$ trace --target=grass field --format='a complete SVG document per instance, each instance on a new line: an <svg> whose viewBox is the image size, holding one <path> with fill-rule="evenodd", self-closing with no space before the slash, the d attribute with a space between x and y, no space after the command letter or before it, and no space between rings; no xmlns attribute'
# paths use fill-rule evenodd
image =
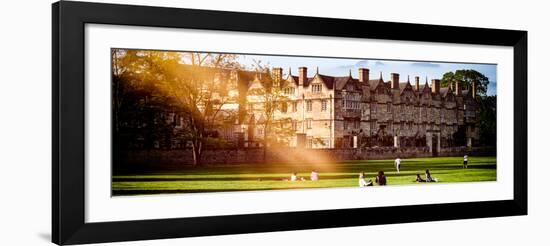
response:
<svg viewBox="0 0 550 246"><path fill-rule="evenodd" d="M358 172L365 172L366 178L374 181L377 171L382 170L386 173L388 185L402 185L419 184L414 182L418 172L424 178L425 169L429 169L433 177L437 178L441 183L490 181L496 181L496 157L469 157L468 169L462 169L462 157L440 157L434 158L402 159L400 173L397 173L392 160L349 161L336 163L314 164L257 164L197 167L198 168L184 167L179 171L122 174L113 176L112 183L112 195L141 195L148 194L183 193L261 190L342 187L358 187ZM289 178L292 172L297 172L299 177L303 177L308 180L292 182L283 180ZM312 170L318 170L320 181L309 181L309 175ZM423 183L420 185L433 185L436 183Z"/></svg>

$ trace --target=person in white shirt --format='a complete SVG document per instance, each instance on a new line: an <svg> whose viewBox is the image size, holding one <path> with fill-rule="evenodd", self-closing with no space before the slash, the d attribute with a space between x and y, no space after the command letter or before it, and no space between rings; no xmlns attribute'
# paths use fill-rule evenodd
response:
<svg viewBox="0 0 550 246"><path fill-rule="evenodd" d="M398 156L398 158L396 158L394 162L396 170L397 170L397 174L398 173L400 172L400 168L401 160Z"/></svg>
<svg viewBox="0 0 550 246"><path fill-rule="evenodd" d="M463 164L463 168L468 168L468 156L466 153L464 156Z"/></svg>
<svg viewBox="0 0 550 246"><path fill-rule="evenodd" d="M312 181L317 181L319 180L319 176L317 172L315 171L317 170L313 170L310 175L311 182Z"/></svg>
<svg viewBox="0 0 550 246"><path fill-rule="evenodd" d="M362 173L359 173L359 187L363 187L372 186L372 180L366 181L365 178L364 172L360 172Z"/></svg>

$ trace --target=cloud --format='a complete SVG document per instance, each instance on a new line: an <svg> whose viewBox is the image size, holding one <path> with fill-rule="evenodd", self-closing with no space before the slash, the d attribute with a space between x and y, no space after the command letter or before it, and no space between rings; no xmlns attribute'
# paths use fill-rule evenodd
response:
<svg viewBox="0 0 550 246"><path fill-rule="evenodd" d="M342 65L338 66L335 68L340 69L349 70L355 68L355 66L353 65Z"/></svg>
<svg viewBox="0 0 550 246"><path fill-rule="evenodd" d="M364 60L357 62L355 65L355 67L364 67L368 66L369 62L368 60Z"/></svg>
<svg viewBox="0 0 550 246"><path fill-rule="evenodd" d="M368 60L363 60L359 61L354 64L349 64L341 65L337 66L337 68L342 69L353 69L357 68L366 67L368 66L369 62Z"/></svg>
<svg viewBox="0 0 550 246"><path fill-rule="evenodd" d="M413 66L422 67L430 67L435 68L440 67L440 64L433 63L427 62L415 62L410 64Z"/></svg>
<svg viewBox="0 0 550 246"><path fill-rule="evenodd" d="M385 63L380 61L375 61L373 64L373 61L366 60L363 60L359 61L354 64L348 64L340 65L335 68L339 69L343 69L350 70L348 69L366 68L376 66L383 66L387 65Z"/></svg>

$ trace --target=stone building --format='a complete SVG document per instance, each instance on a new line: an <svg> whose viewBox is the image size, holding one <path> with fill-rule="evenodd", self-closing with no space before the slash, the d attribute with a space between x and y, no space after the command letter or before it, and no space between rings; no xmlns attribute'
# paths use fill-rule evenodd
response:
<svg viewBox="0 0 550 246"><path fill-rule="evenodd" d="M475 85L464 89L457 83L446 88L440 88L440 80L432 79L430 86L427 80L422 84L419 77L415 77L413 82L408 79L402 81L399 74L392 73L390 80L384 80L381 73L377 78L371 78L368 68L359 68L358 78L352 77L351 72L346 76L337 77L324 75L316 71L312 77L308 77L307 67L300 67L296 75L289 70L285 77L281 68L273 68L271 74L244 70L206 68L213 79L221 83L232 85L235 100L226 104L218 114L214 125L208 127L208 136L223 138L230 146L242 148L262 147L264 133L265 113L264 102L251 93L253 90L264 89L268 86L277 86L279 92L285 99L279 103L273 117L276 120L286 119L281 127L288 129L292 134L284 144L291 147L320 149L378 147L428 147L436 156L441 148L459 146L475 146L479 139L479 117L478 106L475 99ZM136 132L128 142L137 148L146 148L143 126L143 120L152 120L149 131L167 128L172 129L166 133L148 133L152 148L171 149L188 148L189 144L185 139L176 133L186 127L181 114L172 107L160 109L156 105L150 110L154 115L140 118L130 117L133 122L125 122L129 127L136 125L130 132Z"/></svg>
<svg viewBox="0 0 550 246"><path fill-rule="evenodd" d="M289 125L296 134L289 143L290 146L313 148L352 148L382 146L407 147L429 146L431 152L436 153L443 147L475 145L479 138L478 109L475 99L476 88L475 84L469 88L461 89L458 82L446 88L440 88L440 80L434 78L429 86L427 79L422 85L419 77L415 77L413 83L408 78L404 81L400 80L400 74L392 73L389 81L384 81L381 74L377 79L371 79L368 68L360 68L356 79L350 75L339 77L323 75L317 71L313 77L307 77L307 67L300 67L296 76L291 73L284 79L282 68L274 68L272 76L248 73L247 76L239 79L241 85L239 107L242 116L236 134L244 143L244 147L260 146L262 134L262 103L246 93L251 89L265 86L270 78L280 78L285 82L280 85L287 99L276 113L275 118L284 118L292 120Z"/></svg>

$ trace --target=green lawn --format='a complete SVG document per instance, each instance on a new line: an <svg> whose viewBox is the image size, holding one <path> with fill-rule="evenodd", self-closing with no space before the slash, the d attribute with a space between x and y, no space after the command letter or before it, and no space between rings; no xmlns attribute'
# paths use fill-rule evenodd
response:
<svg viewBox="0 0 550 246"><path fill-rule="evenodd" d="M182 193L260 190L310 188L345 187L358 187L358 173L364 171L367 179L373 180L379 170L383 170L387 177L388 185L403 185L418 184L414 182L417 172L424 178L425 169L430 169L432 176L438 179L440 183L489 181L496 181L496 157L469 157L468 169L462 169L462 157L441 157L432 158L403 159L401 163L401 170L399 175L396 171L392 160L347 161L337 163L315 164L255 164L197 167L199 168L184 167L180 170L167 172L135 173L113 176L112 189L114 195L140 195L147 194ZM289 178L292 172L297 172L299 177L305 177L307 181L290 182L283 180ZM314 169L318 171L320 177L320 181L309 181L309 173ZM421 185L434 185L434 183L425 183Z"/></svg>

